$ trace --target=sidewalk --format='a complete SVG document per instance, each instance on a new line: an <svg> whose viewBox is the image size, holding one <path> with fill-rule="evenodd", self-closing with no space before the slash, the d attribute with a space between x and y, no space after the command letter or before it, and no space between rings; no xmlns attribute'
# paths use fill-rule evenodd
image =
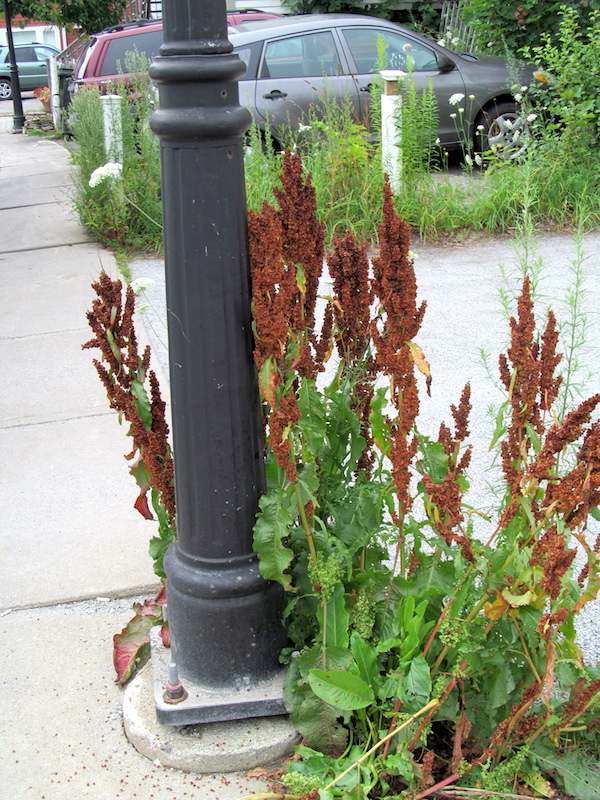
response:
<svg viewBox="0 0 600 800"><path fill-rule="evenodd" d="M2 461L1 516L0 635L2 639L0 694L0 796L14 800L111 800L143 797L233 800L264 789L264 781L241 774L198 776L167 768L141 757L125 737L121 722L123 691L114 685L111 638L130 620L132 601L153 595L159 587L147 551L153 527L132 508L136 490L123 456L128 451L126 432L111 410L91 362L94 353L80 349L91 334L84 316L95 294L90 286L102 268L117 277L113 255L96 244L80 226L70 203L71 175L68 152L61 144L25 135L12 135L11 104L3 104L0 113L0 368L3 378L0 423Z"/></svg>

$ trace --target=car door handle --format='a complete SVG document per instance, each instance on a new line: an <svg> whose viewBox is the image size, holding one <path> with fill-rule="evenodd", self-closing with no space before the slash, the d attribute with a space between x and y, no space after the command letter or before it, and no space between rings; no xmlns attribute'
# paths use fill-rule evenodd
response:
<svg viewBox="0 0 600 800"><path fill-rule="evenodd" d="M271 92L263 95L263 99L269 99L273 100L287 97L287 93L283 92L279 90L272 90Z"/></svg>
<svg viewBox="0 0 600 800"><path fill-rule="evenodd" d="M370 93L372 93L371 92L373 88L373 83L370 83L365 86L361 87L360 90L361 92Z"/></svg>

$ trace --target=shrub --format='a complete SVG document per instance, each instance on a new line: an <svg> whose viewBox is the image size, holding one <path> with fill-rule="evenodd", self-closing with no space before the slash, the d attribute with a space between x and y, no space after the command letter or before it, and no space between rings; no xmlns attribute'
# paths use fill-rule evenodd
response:
<svg viewBox="0 0 600 800"><path fill-rule="evenodd" d="M489 50L504 55L507 51L514 56L521 48L535 46L541 41L542 35L554 36L558 33L559 21L560 0L507 0L499 3L494 0L466 0L464 9L465 19L476 30L481 50ZM583 26L591 11L599 7L598 0L574 0L569 5L581 18Z"/></svg>

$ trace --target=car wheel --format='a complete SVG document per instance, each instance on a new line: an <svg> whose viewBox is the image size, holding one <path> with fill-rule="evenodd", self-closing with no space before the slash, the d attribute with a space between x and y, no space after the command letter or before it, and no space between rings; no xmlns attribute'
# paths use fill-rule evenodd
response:
<svg viewBox="0 0 600 800"><path fill-rule="evenodd" d="M526 150L530 136L526 120L520 114L515 103L511 102L504 102L493 106L483 112L476 121L475 140L476 150L480 152L491 152L498 157L504 159L515 159Z"/></svg>
<svg viewBox="0 0 600 800"><path fill-rule="evenodd" d="M0 82L0 100L10 100L12 97L12 90L10 80L1 77Z"/></svg>

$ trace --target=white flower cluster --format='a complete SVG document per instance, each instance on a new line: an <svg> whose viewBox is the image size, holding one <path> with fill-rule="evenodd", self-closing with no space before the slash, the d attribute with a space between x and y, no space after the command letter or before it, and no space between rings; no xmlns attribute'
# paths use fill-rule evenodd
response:
<svg viewBox="0 0 600 800"><path fill-rule="evenodd" d="M94 170L91 175L89 181L89 186L93 188L97 186L107 179L119 179L122 175L122 164L113 162L109 162Z"/></svg>
<svg viewBox="0 0 600 800"><path fill-rule="evenodd" d="M452 105L456 106L457 105L464 99L465 95L461 93L454 93L449 99L449 104Z"/></svg>
<svg viewBox="0 0 600 800"><path fill-rule="evenodd" d="M460 43L460 38L457 36L453 36L450 30L445 32L443 37L437 41L440 46L450 48L457 47Z"/></svg>

